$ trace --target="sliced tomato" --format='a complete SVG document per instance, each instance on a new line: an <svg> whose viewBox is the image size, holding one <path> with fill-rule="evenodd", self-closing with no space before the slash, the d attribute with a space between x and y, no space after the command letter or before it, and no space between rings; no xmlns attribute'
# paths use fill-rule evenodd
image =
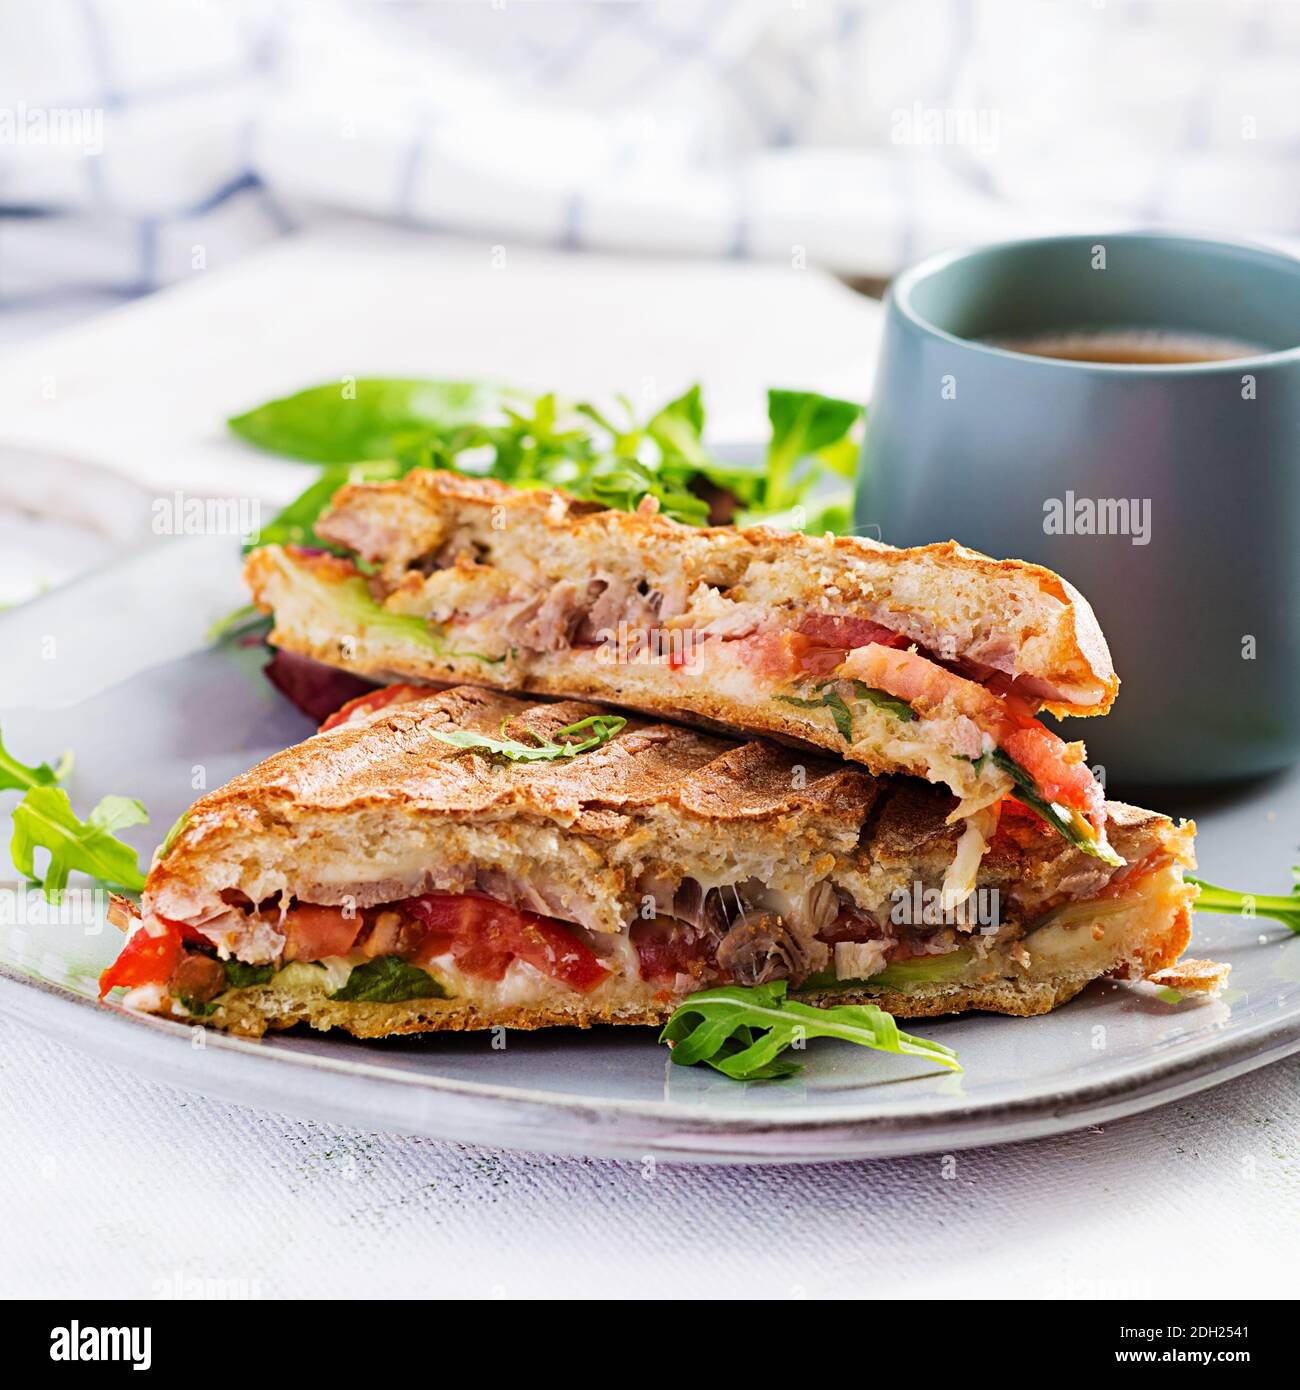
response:
<svg viewBox="0 0 1300 1390"><path fill-rule="evenodd" d="M431 893L405 902L402 906L424 923L429 933L417 952L417 959L427 960L450 952L466 974L499 981L515 958L580 992L590 991L610 974L596 955L564 924L551 918L513 908L483 896Z"/></svg>
<svg viewBox="0 0 1300 1390"><path fill-rule="evenodd" d="M799 624L799 631L817 643L848 650L874 643L889 647L904 647L909 645L909 639L889 628L867 619L848 616L817 613L806 616Z"/></svg>
<svg viewBox="0 0 1300 1390"><path fill-rule="evenodd" d="M284 959L288 960L316 961L328 956L349 954L364 923L363 915L354 911L348 915L340 907L300 904L289 909L283 924L285 939Z"/></svg>
<svg viewBox="0 0 1300 1390"><path fill-rule="evenodd" d="M1042 702L1021 693L1014 680L1002 672L995 672L980 683L1002 701L1009 721L1021 728L1039 726L1037 714Z"/></svg>
<svg viewBox="0 0 1300 1390"><path fill-rule="evenodd" d="M131 988L150 983L166 983L183 957L183 941L181 931L170 924L165 924L161 935L152 935L141 926L129 938L115 962L102 972L99 981L99 997L103 999L110 989L121 986Z"/></svg>
<svg viewBox="0 0 1300 1390"><path fill-rule="evenodd" d="M814 645L808 637L792 629L754 634L727 644L729 648L734 647L744 663L758 675L776 681L784 681L803 673L803 659Z"/></svg>
<svg viewBox="0 0 1300 1390"><path fill-rule="evenodd" d="M427 697L432 693L429 688L405 684L393 684L378 690L372 691L347 701L320 725L320 731L324 732L349 722L353 719L394 704L402 704Z"/></svg>
<svg viewBox="0 0 1300 1390"><path fill-rule="evenodd" d="M1106 818L1104 793L1084 760L1085 748L1082 742L1067 743L1040 723L1027 728L1019 729L1003 738L1002 746L1033 778L1041 795L1046 799L1078 810L1096 827L1104 825Z"/></svg>

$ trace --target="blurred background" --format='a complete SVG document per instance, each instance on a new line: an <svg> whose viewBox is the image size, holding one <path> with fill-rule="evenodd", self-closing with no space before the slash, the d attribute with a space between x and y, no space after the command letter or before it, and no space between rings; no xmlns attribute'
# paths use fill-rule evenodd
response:
<svg viewBox="0 0 1300 1390"><path fill-rule="evenodd" d="M465 0L462 4L296 0L8 0L0 9L0 541L12 540L16 522L82 528L77 558L43 542L42 584L99 555L107 513L139 510L126 487L188 486L281 499L297 490L280 463L248 460L224 435L223 417L281 392L350 373L509 377L536 386L661 398L703 379L713 435L744 441L763 432L763 387L781 383L863 399L870 385L880 294L898 269L937 248L1052 231L1166 225L1284 243L1300 233L1300 7L1288 1L1162 3L1110 0ZM0 574L0 599L31 587L31 561L10 559Z"/></svg>

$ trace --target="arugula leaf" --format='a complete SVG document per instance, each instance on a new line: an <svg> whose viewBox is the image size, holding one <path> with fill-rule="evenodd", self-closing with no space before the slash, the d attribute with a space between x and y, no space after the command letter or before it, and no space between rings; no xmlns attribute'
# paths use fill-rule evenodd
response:
<svg viewBox="0 0 1300 1390"><path fill-rule="evenodd" d="M11 856L18 871L35 882L41 882L48 901L58 903L71 870L83 871L106 885L137 893L145 886L136 851L116 838L112 832L128 826L148 822L148 815L140 801L119 796L106 796L98 803L84 823L76 817L64 789L44 786L30 789L13 814ZM34 851L38 848L49 849L50 859L43 881L35 870Z"/></svg>
<svg viewBox="0 0 1300 1390"><path fill-rule="evenodd" d="M955 1070L961 1069L954 1052L944 1046L900 1031L891 1015L873 1005L844 1005L822 1008L787 999L787 981L749 987L723 987L692 994L678 1006L659 1038L672 1047L672 1061L680 1065L707 1064L735 1080L764 1080L792 1074L802 1066L780 1056L787 1048L813 1037L834 1037L878 1050L923 1057Z"/></svg>
<svg viewBox="0 0 1300 1390"><path fill-rule="evenodd" d="M421 998L448 998L442 984L426 971L409 964L396 955L385 955L355 966L343 987L328 996L333 1001L389 1003Z"/></svg>
<svg viewBox="0 0 1300 1390"><path fill-rule="evenodd" d="M502 724L502 739L497 739L469 730L430 730L431 736L454 747L481 752L513 762L552 761L572 757L601 746L618 734L628 721L623 716L595 715L556 731L556 738L577 734L589 727L594 732L582 741L562 743L544 740L534 734L538 741L531 745L505 737L506 720Z"/></svg>
<svg viewBox="0 0 1300 1390"><path fill-rule="evenodd" d="M1042 796L1034 779L1018 762L1000 748L995 748L989 756L994 764L1008 773L1016 784L1016 798L1028 807L1078 849L1115 867L1122 867L1124 862L1101 834L1094 839L1091 827L1078 814L1049 801Z"/></svg>
<svg viewBox="0 0 1300 1390"><path fill-rule="evenodd" d="M230 957L224 963L227 987L240 989L258 986L268 983L276 971L273 964L252 965Z"/></svg>
<svg viewBox="0 0 1300 1390"><path fill-rule="evenodd" d="M228 420L231 431L260 449L325 465L392 459L399 448L433 428L448 428L481 420L484 415L501 408L508 393L482 384L428 380L362 378L346 386L341 382L318 386L272 401Z"/></svg>
<svg viewBox="0 0 1300 1390"><path fill-rule="evenodd" d="M54 785L66 779L73 765L73 756L70 750L64 753L56 767L52 768L46 763L30 766L21 763L8 752L0 739L0 790L17 790L26 791L32 788Z"/></svg>
<svg viewBox="0 0 1300 1390"><path fill-rule="evenodd" d="M1185 876L1185 881L1196 886L1200 890L1193 909L1200 911L1249 917L1262 916L1282 922L1292 933L1300 934L1300 866L1293 866L1296 883L1290 895L1256 895L1222 888L1191 876Z"/></svg>

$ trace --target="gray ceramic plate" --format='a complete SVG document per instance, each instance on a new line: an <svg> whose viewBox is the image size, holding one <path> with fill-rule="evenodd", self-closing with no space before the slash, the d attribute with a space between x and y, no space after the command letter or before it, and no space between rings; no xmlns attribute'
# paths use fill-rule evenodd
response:
<svg viewBox="0 0 1300 1390"><path fill-rule="evenodd" d="M1164 1003L1150 988L1099 984L1053 1015L1027 1020L975 1016L918 1025L917 1030L959 1049L966 1071L936 1076L921 1064L831 1043L812 1046L803 1075L776 1084L741 1086L708 1071L674 1068L648 1029L514 1034L498 1052L485 1034L371 1042L311 1034L247 1042L95 1003L94 979L121 939L98 919L42 924L23 908L11 883L0 910L0 1005L8 1016L157 1080L251 1104L380 1129L537 1150L675 1159L808 1161L939 1150L1031 1137L1104 1121L1192 1093L1300 1049L1300 942L1275 923L1200 917L1193 950L1233 964L1232 989L1215 1002ZM107 791L140 796L154 821L133 839L146 855L202 784L211 788L313 728L263 680L260 650L206 647L203 634L214 618L243 600L229 538L172 540L0 617L0 647L5 654L3 729L8 747L27 760L52 757L70 745L78 756L69 791L81 815ZM1198 815L1203 873L1213 881L1284 891L1296 845L1297 774L1205 802L1164 800L1162 810Z"/></svg>

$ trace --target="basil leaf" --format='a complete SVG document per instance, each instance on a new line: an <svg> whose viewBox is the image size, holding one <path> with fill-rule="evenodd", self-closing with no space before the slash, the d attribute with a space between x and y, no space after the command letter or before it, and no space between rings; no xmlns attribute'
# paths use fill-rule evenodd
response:
<svg viewBox="0 0 1300 1390"><path fill-rule="evenodd" d="M853 743L853 724L852 713L842 697L834 689L823 692L823 703L830 709L837 730L846 742Z"/></svg>
<svg viewBox="0 0 1300 1390"><path fill-rule="evenodd" d="M864 699L905 721L915 720L915 712L909 704L879 689L871 687L860 681L854 680L853 685L856 698Z"/></svg>
<svg viewBox="0 0 1300 1390"><path fill-rule="evenodd" d="M366 962L354 968L343 987L328 996L333 1001L390 1003L419 998L448 998L442 984L426 971L403 961L396 955L387 955Z"/></svg>
<svg viewBox="0 0 1300 1390"><path fill-rule="evenodd" d="M354 382L318 386L272 401L228 420L230 430L261 449L291 457L326 464L343 464L393 458L400 444L409 447L413 436L474 422L501 408L507 394L501 389L474 383L429 380L360 378Z"/></svg>
<svg viewBox="0 0 1300 1390"><path fill-rule="evenodd" d="M224 963L227 987L238 989L249 988L267 984L275 973L275 968L273 964L253 965L229 957Z"/></svg>
<svg viewBox="0 0 1300 1390"><path fill-rule="evenodd" d="M820 1008L787 999L787 981L749 987L724 987L692 994L680 1004L659 1036L672 1047L672 1061L679 1065L707 1064L735 1080L763 1080L791 1074L802 1067L780 1055L793 1045L815 1037L833 1037L882 1051L923 1057L955 1070L961 1069L954 1052L942 1045L900 1031L891 1015L873 1005L842 1005Z"/></svg>

